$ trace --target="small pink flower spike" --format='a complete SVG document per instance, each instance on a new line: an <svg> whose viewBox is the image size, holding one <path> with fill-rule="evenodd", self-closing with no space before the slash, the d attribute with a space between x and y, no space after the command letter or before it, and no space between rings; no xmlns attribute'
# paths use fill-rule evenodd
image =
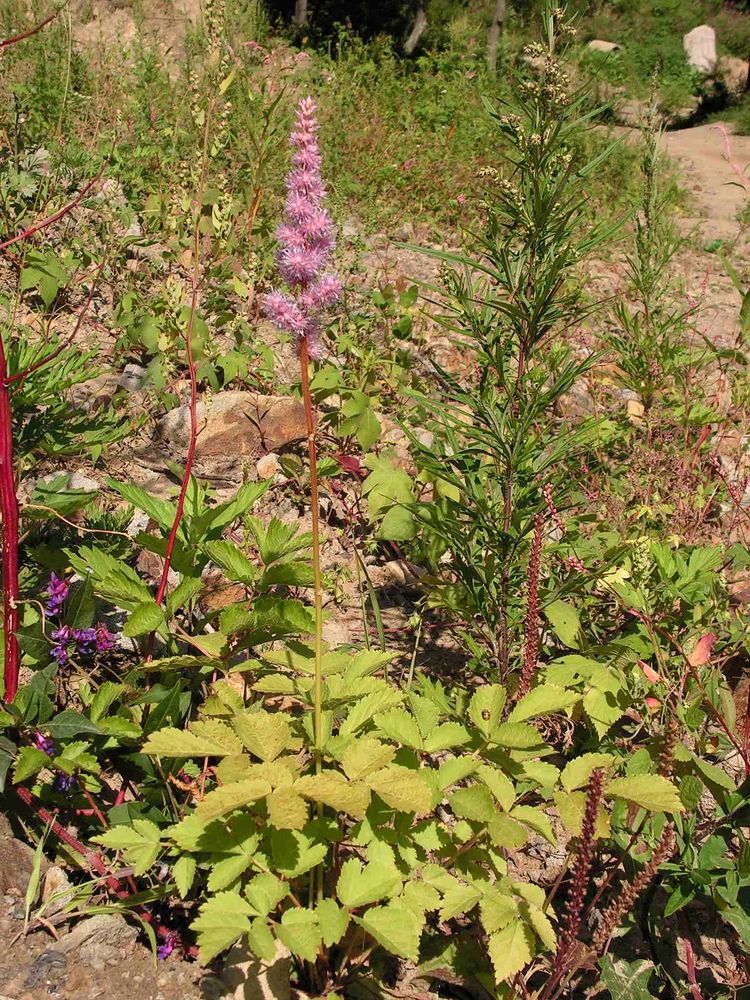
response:
<svg viewBox="0 0 750 1000"><path fill-rule="evenodd" d="M264 297L263 309L268 318L279 328L294 334L299 341L305 339L310 357L320 358L320 313L335 303L340 296L341 284L337 274L327 271L335 245L334 223L322 204L325 188L320 174L321 158L317 137L318 127L315 102L309 97L300 101L290 143L294 150L291 169L286 180L287 193L284 222L277 230L277 237L281 245L277 254L277 270L290 292L273 291Z"/></svg>

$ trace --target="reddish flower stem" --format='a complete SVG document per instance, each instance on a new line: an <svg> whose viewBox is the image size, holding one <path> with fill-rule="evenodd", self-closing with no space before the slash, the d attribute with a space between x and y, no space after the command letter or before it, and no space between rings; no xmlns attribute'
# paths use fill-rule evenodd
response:
<svg viewBox="0 0 750 1000"><path fill-rule="evenodd" d="M0 40L0 49L4 49L29 38L36 34L55 19L63 8L62 6L54 11L46 18L30 29L9 38Z"/></svg>
<svg viewBox="0 0 750 1000"><path fill-rule="evenodd" d="M183 514L186 495L194 462L197 439L197 377L192 348L192 337L197 306L198 286L196 276L193 283L190 315L186 336L186 347L190 384L190 437L184 472L174 518L170 532L165 553L163 570L155 599L158 606L163 603L167 587L170 568L176 540ZM156 634L156 629L149 634L146 658L146 662L150 662L153 658Z"/></svg>
<svg viewBox="0 0 750 1000"><path fill-rule="evenodd" d="M185 501L194 462L197 439L197 375L192 346L192 339L198 302L200 278L200 248L201 244L200 223L200 208L202 204L205 187L208 159L208 140L212 106L210 104L205 118L203 138L202 170L196 202L196 216L193 240L193 264L191 280L191 302L189 318L185 337L190 386L190 435L184 473L178 498L175 515L168 539L161 578L155 599L158 606L163 603L166 592L173 553L180 525L184 512ZM155 629L149 636L145 662L150 662L153 658L156 635ZM146 674L146 687L150 685L150 676Z"/></svg>
<svg viewBox="0 0 750 1000"><path fill-rule="evenodd" d="M544 515L538 512L535 519L534 533L528 565L527 600L527 609L525 623L525 656L517 692L519 699L529 691L537 669L539 642L539 602L538 598L541 555L544 531Z"/></svg>
<svg viewBox="0 0 750 1000"><path fill-rule="evenodd" d="M4 699L6 703L13 702L18 689L19 669L19 652L17 636L19 621L18 601L19 595L18 564L19 522L19 510L14 471L12 421L5 351L2 335L0 335L0 510L2 514L2 558L3 600L4 656Z"/></svg>
<svg viewBox="0 0 750 1000"><path fill-rule="evenodd" d="M0 252L12 245L28 238L36 233L58 221L69 213L85 198L88 193L101 179L109 163L109 158L107 158L96 176L89 181L73 199L57 212L34 224L19 234L0 243Z"/></svg>
<svg viewBox="0 0 750 1000"><path fill-rule="evenodd" d="M126 898L129 894L118 879L108 871L105 862L100 855L89 850L78 840L56 821L55 816L37 802L36 798L23 786L17 785L13 788L20 799L47 825L55 836L69 847L83 859L86 866L105 878L107 886L121 898ZM144 915L144 920L149 918Z"/></svg>

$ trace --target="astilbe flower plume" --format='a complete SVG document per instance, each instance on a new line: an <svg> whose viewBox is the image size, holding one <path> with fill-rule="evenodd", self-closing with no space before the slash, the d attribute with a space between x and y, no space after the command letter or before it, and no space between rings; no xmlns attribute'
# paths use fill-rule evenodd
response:
<svg viewBox="0 0 750 1000"><path fill-rule="evenodd" d="M597 931L592 940L592 946L597 953L602 952L624 917L633 907L642 893L654 878L660 866L671 857L675 849L676 841L674 828L672 824L667 823L650 860L644 866L632 882L623 886L620 892L612 901L603 915Z"/></svg>
<svg viewBox="0 0 750 1000"><path fill-rule="evenodd" d="M599 804L602 796L604 772L600 769L596 769L592 772L587 789L586 801L576 856L572 871L569 891L561 922L561 930L551 974L539 1000L549 1000L558 984L566 973L581 925L583 912L594 855Z"/></svg>
<svg viewBox="0 0 750 1000"><path fill-rule="evenodd" d="M294 149L291 169L286 181L287 193L284 222L276 232L281 245L277 255L277 269L288 290L274 290L265 296L263 302L264 313L277 327L294 335L300 343L304 339L310 358L320 358L320 313L335 303L340 295L341 285L338 275L327 270L335 244L333 221L322 204L325 188L320 174L321 160L317 135L318 128L315 103L310 97L300 101L290 143Z"/></svg>

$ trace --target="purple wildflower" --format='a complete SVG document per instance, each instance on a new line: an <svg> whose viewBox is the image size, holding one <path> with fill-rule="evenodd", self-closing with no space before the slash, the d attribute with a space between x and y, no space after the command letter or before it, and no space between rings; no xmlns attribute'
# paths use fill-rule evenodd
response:
<svg viewBox="0 0 750 1000"><path fill-rule="evenodd" d="M48 582L47 590L48 600L45 606L46 611L50 615L58 615L64 602L68 595L70 587L70 582L57 576L53 571Z"/></svg>
<svg viewBox="0 0 750 1000"><path fill-rule="evenodd" d="M95 628L91 627L82 629L74 629L73 636L77 646L79 654L84 655L91 655L96 647L97 634Z"/></svg>
<svg viewBox="0 0 750 1000"><path fill-rule="evenodd" d="M41 733L42 732L36 732L34 739L35 746L46 754L51 757L55 755L55 744L52 738Z"/></svg>
<svg viewBox="0 0 750 1000"><path fill-rule="evenodd" d="M61 772L56 775L54 786L54 790L66 794L72 791L76 785L76 779L74 775L68 775Z"/></svg>
<svg viewBox="0 0 750 1000"><path fill-rule="evenodd" d="M95 627L96 651L101 652L111 650L115 644L115 638L104 623L98 623Z"/></svg>
<svg viewBox="0 0 750 1000"><path fill-rule="evenodd" d="M179 940L179 934L175 931L168 931L164 936L164 943L157 947L157 960L165 960L173 951Z"/></svg>
<svg viewBox="0 0 750 1000"><path fill-rule="evenodd" d="M70 646L74 641L74 637L73 630L67 625L63 625L51 632L51 637L56 643L52 648L51 653L52 657L57 661L60 666L64 666L68 662L70 654Z"/></svg>
<svg viewBox="0 0 750 1000"><path fill-rule="evenodd" d="M285 221L276 232L281 245L277 257L278 273L291 291L286 293L275 290L264 297L263 307L265 314L278 327L305 341L310 357L320 357L318 313L334 304L341 292L341 282L335 274L326 271L335 245L333 221L321 203L326 191L320 175L321 158L317 136L316 105L310 97L299 102L295 128L289 142L295 149L286 183L288 193L285 210Z"/></svg>

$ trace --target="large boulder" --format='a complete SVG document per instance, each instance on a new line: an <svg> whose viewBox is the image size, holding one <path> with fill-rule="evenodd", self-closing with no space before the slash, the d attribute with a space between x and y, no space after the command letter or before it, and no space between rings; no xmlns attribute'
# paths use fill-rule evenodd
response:
<svg viewBox="0 0 750 1000"><path fill-rule="evenodd" d="M701 25L684 35L683 41L688 60L691 66L700 72L711 75L716 71L717 63L716 38L714 29L708 25Z"/></svg>
<svg viewBox="0 0 750 1000"><path fill-rule="evenodd" d="M305 439L307 435L304 407L300 401L290 396L268 396L246 391L223 391L199 402L197 410L198 432L195 472L212 481L242 482L244 470L250 465L255 466L259 457L282 450L295 442ZM168 412L157 426L158 441L170 457L183 461L189 444L190 428L190 408L185 405Z"/></svg>

